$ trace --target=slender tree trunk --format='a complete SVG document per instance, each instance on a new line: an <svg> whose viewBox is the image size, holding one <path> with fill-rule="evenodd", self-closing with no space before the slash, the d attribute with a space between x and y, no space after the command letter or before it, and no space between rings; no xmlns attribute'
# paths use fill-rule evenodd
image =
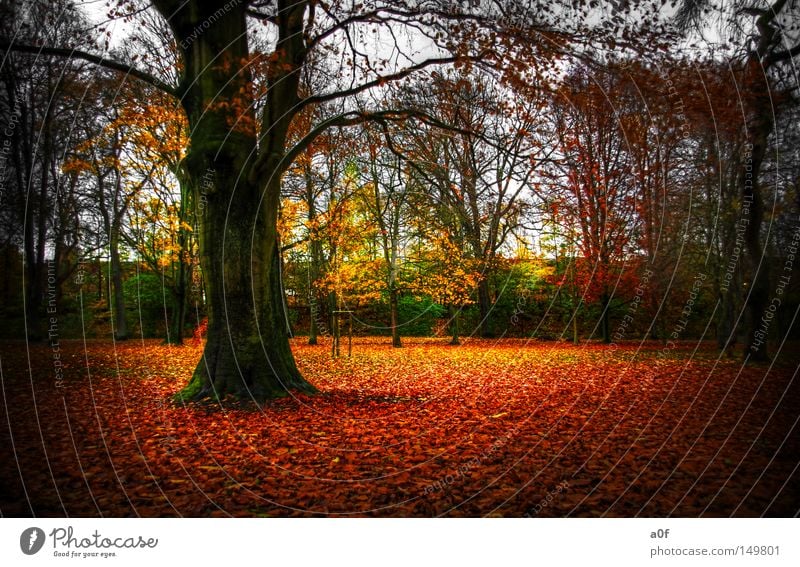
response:
<svg viewBox="0 0 800 567"><path fill-rule="evenodd" d="M769 134L772 130L772 107L769 103L769 93L761 93L760 102L753 105L754 116L749 125L752 146L748 160L746 155L740 174L743 213L749 216L744 235L746 254L752 277L751 285L746 297L747 347L744 354L754 361L765 361L769 359L767 345L768 328L762 331L762 322L769 299L770 280L769 259L760 237L763 214L763 202L759 177L766 152Z"/></svg>
<svg viewBox="0 0 800 567"><path fill-rule="evenodd" d="M29 189L25 194L25 208L23 237L24 241L25 266L27 278L25 291L26 299L26 311L28 338L34 341L43 340L43 319L42 314L43 292L43 243L37 242L37 232L41 233L41 228L45 221L44 217L46 189L41 187L38 196ZM17 175L22 183L21 187L25 187L28 179ZM46 184L46 174L42 175L41 184ZM37 218L40 230L35 231ZM32 170L28 168L28 174L32 176ZM46 171L43 163L42 168Z"/></svg>
<svg viewBox="0 0 800 567"><path fill-rule="evenodd" d="M728 290L719 292L720 304L718 320L718 326L716 331L717 345L720 352L731 356L737 341L736 332L734 325L735 316L734 297L734 292L728 288Z"/></svg>
<svg viewBox="0 0 800 567"><path fill-rule="evenodd" d="M167 343L182 345L184 339L188 301L189 283L191 279L191 266L188 261L191 255L192 237L182 224L178 231L178 244L179 256L173 292L173 306L169 333L167 333ZM193 193L189 181L180 171L176 171L176 176L179 181L181 193L178 216L181 223L192 226L193 220L189 213L194 207Z"/></svg>
<svg viewBox="0 0 800 567"><path fill-rule="evenodd" d="M41 266L37 266L33 225L34 219L32 198L26 205L24 235L24 249L26 280L25 293L25 300L26 322L28 339L34 341L42 340L43 336L42 331L41 305L42 301Z"/></svg>
<svg viewBox="0 0 800 567"><path fill-rule="evenodd" d="M390 314L391 322L392 344L393 348L402 348L402 343L399 328L399 305L398 290L391 286L390 291Z"/></svg>
<svg viewBox="0 0 800 567"><path fill-rule="evenodd" d="M110 254L110 268L111 272L110 277L113 295L113 313L115 325L114 334L116 340L127 340L128 336L127 322L125 306L124 291L122 277L122 268L119 253L119 227L112 227L109 250Z"/></svg>
<svg viewBox="0 0 800 567"><path fill-rule="evenodd" d="M181 345L183 342L185 331L187 299L186 267L182 262L178 269L178 280L173 291L173 304L170 331L167 336L167 344Z"/></svg>
<svg viewBox="0 0 800 567"><path fill-rule="evenodd" d="M570 266L571 281L570 285L572 293L572 302L575 307L575 310L572 317L573 343L575 345L579 345L580 341L578 329L578 316L581 299L578 294L578 289L575 282L576 278L576 259L573 255Z"/></svg>
<svg viewBox="0 0 800 567"><path fill-rule="evenodd" d="M309 304L310 323L308 344L312 346L318 344L318 329L317 318L319 315L319 305L311 287L309 290Z"/></svg>
<svg viewBox="0 0 800 567"><path fill-rule="evenodd" d="M320 275L321 251L321 244L317 238L316 231L312 231L309 238L310 262L308 276L308 296L310 316L310 324L308 344L313 345L318 344L318 337L319 331L317 319L320 315L319 298L315 290L315 284ZM316 221L316 209L314 197L314 189L312 175L306 170L305 182L306 180L306 200L308 204L308 210L307 217L310 226Z"/></svg>
<svg viewBox="0 0 800 567"><path fill-rule="evenodd" d="M459 310L453 305L449 306L450 322L449 324L451 333L451 339L449 344L455 346L460 345L459 332L459 323L458 319L459 315Z"/></svg>
<svg viewBox="0 0 800 567"><path fill-rule="evenodd" d="M478 288L478 300L480 320L479 333L482 338L490 338L494 336L493 330L490 324L490 316L492 307L489 290L488 277L484 277L479 281Z"/></svg>
<svg viewBox="0 0 800 567"><path fill-rule="evenodd" d="M103 273L102 260L98 258L97 263L97 299L98 301L102 300L103 296Z"/></svg>
<svg viewBox="0 0 800 567"><path fill-rule="evenodd" d="M611 342L610 331L610 298L608 292L604 292L601 299L601 307L602 311L601 316L601 325L602 339L603 343L608 344Z"/></svg>
<svg viewBox="0 0 800 567"><path fill-rule="evenodd" d="M319 299L314 288L316 280L319 276L319 256L318 252L319 244L316 240L312 240L309 245L311 253L308 281L308 294L310 317L310 324L308 344L313 345L318 344L318 336L319 332L317 319L320 317L320 308Z"/></svg>
<svg viewBox="0 0 800 567"><path fill-rule="evenodd" d="M335 317L334 312L339 309L338 296L335 291L331 291L327 296L328 304L328 316L329 325L332 330Z"/></svg>
<svg viewBox="0 0 800 567"><path fill-rule="evenodd" d="M578 311L577 306L574 314L573 313L572 321L573 341L572 341L574 345L579 345L580 341L578 327ZM577 300L575 304L577 305Z"/></svg>

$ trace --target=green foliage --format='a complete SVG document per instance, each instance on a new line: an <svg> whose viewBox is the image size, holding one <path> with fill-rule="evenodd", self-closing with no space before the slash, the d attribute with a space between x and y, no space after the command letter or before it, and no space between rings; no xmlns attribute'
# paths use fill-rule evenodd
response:
<svg viewBox="0 0 800 567"><path fill-rule="evenodd" d="M446 312L445 308L433 302L430 298L424 297L419 299L408 296L400 297L398 308L401 335L406 336L431 336L437 319L444 316Z"/></svg>
<svg viewBox="0 0 800 567"><path fill-rule="evenodd" d="M144 272L129 278L123 283L126 308L140 310L145 314L151 314L164 309L165 297L165 292L161 278L156 274ZM170 301L167 297L165 301Z"/></svg>

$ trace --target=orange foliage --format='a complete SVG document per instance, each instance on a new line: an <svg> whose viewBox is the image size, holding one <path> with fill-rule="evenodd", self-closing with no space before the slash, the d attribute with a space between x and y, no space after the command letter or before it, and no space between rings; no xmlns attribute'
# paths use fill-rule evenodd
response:
<svg viewBox="0 0 800 567"><path fill-rule="evenodd" d="M431 234L429 241L420 251L420 259L428 268L420 272L418 277L414 279L411 288L420 295L428 295L437 303L447 306L463 306L472 303L472 297L481 278L478 261L466 257L461 249L445 234Z"/></svg>
<svg viewBox="0 0 800 567"><path fill-rule="evenodd" d="M365 516L600 515L793 515L797 509L797 484L790 482L800 449L800 438L794 424L800 392L790 376L795 367L777 364L770 369L743 367L692 343L665 350L661 344L573 347L558 343L468 340L463 347L448 347L440 340L407 340L405 349L392 349L384 340L356 339L352 358L330 359L328 348L310 347L298 338L292 345L301 370L324 394L312 397L289 397L258 408L236 405L175 406L169 397L184 386L201 354L201 346L165 347L154 341L105 342L62 341L58 346L63 368L61 389L54 383L51 345L30 345L30 357L16 344L0 344L3 367L2 437L0 506L4 515L109 516L215 516L360 515ZM535 507L559 485L566 487L543 507Z"/></svg>

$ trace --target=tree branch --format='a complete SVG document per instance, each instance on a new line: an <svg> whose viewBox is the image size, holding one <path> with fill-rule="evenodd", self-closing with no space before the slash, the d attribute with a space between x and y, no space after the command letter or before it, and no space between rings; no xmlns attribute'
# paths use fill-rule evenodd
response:
<svg viewBox="0 0 800 567"><path fill-rule="evenodd" d="M467 57L459 56L451 56L439 58L432 58L410 66L391 74L381 76L375 79L347 89L330 93L305 97L299 104L300 108L313 104L318 104L358 94L367 90L392 82L405 78L413 73L431 66L448 64L463 61L467 61L475 63L481 63L488 53L486 51L476 55Z"/></svg>
<svg viewBox="0 0 800 567"><path fill-rule="evenodd" d="M765 65L768 66L772 64L784 61L795 57L800 55L800 43L799 43L790 49L770 54L765 60Z"/></svg>
<svg viewBox="0 0 800 567"><path fill-rule="evenodd" d="M0 39L0 50L7 52L11 51L39 55L52 55L69 59L80 59L100 66L110 70L116 71L140 80L174 97L179 98L178 88L165 82L150 74L140 70L132 65L126 64L100 56L74 49L18 44L13 44L4 39Z"/></svg>

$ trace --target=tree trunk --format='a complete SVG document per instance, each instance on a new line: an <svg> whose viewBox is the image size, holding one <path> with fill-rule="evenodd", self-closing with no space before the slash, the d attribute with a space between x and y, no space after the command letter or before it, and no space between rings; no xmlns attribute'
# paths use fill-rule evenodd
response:
<svg viewBox="0 0 800 567"><path fill-rule="evenodd" d="M602 311L601 316L601 324L602 340L604 344L610 344L611 340L610 333L610 298L607 292L604 292L601 299L601 307Z"/></svg>
<svg viewBox="0 0 800 567"><path fill-rule="evenodd" d="M26 323L28 339L34 341L43 340L43 322L41 310L43 289L41 273L43 268L37 258L37 248L34 228L35 210L39 210L39 222L44 223L42 207L45 203L39 203L38 208L31 188L24 192L25 197L24 228L23 233L26 280L25 299ZM32 165L29 158L25 159L26 175L22 175L22 170L18 169L17 177L20 188L24 188L29 177L32 173Z"/></svg>
<svg viewBox="0 0 800 567"><path fill-rule="evenodd" d="M735 317L735 312L733 291L729 289L724 291L720 290L719 294L720 302L720 306L716 333L717 345L720 352L731 356L735 347L737 338L734 325Z"/></svg>
<svg viewBox="0 0 800 567"><path fill-rule="evenodd" d="M200 258L208 304L208 321L207 340L203 355L190 382L180 395L183 399L222 398L228 395L258 401L285 395L290 389L313 393L315 389L303 379L295 364L288 339L279 269L280 256L276 230L277 203L272 215L267 201L260 210L250 205L258 189L248 185L232 187L235 178L224 172L216 172L216 191L207 195L208 203L200 220ZM235 191L237 199L228 199Z"/></svg>
<svg viewBox="0 0 800 567"><path fill-rule="evenodd" d="M392 344L393 348L402 348L402 343L399 330L399 305L398 291L394 288L390 288L390 314L391 322Z"/></svg>
<svg viewBox="0 0 800 567"><path fill-rule="evenodd" d="M458 318L459 314L459 310L455 306L451 305L449 308L450 316L450 323L451 339L449 344L455 346L460 345L459 332Z"/></svg>
<svg viewBox="0 0 800 567"><path fill-rule="evenodd" d="M189 122L190 146L183 164L196 192L202 190L205 207L197 208L200 256L207 298L208 328L204 353L188 385L179 395L179 399L222 398L229 395L258 401L284 395L290 390L312 392L316 391L299 373L290 348L282 293L277 220L279 206L281 175L289 163L284 163L288 127L298 109L300 72L306 56L302 28L306 2L279 0L276 13L277 45L267 69L268 86L262 114L261 137L256 141L246 15L249 3L218 0L152 0L155 7L165 17L175 37L184 63L181 79L182 102ZM201 195L195 194L194 203L200 202Z"/></svg>
<svg viewBox="0 0 800 567"><path fill-rule="evenodd" d="M189 283L191 279L191 265L188 261L192 252L192 237L187 229L182 224L178 231L178 242L179 256L173 292L173 305L170 329L165 340L169 344L182 345L185 333L186 317L188 305ZM180 222L191 227L195 223L190 213L194 208L193 193L190 182L179 169L175 173L179 181L181 197L179 205L178 215Z"/></svg>
<svg viewBox="0 0 800 567"><path fill-rule="evenodd" d="M119 227L113 227L110 237L110 279L113 290L113 303L114 331L114 336L116 340L127 340L128 334L123 284L122 277L122 268L119 253Z"/></svg>
<svg viewBox="0 0 800 567"><path fill-rule="evenodd" d="M573 342L574 345L579 345L580 341L578 329L578 308L576 307L575 313L573 315L572 320ZM577 306L577 300L577 298L575 302Z"/></svg>
<svg viewBox="0 0 800 567"><path fill-rule="evenodd" d="M173 306L170 327L170 331L167 335L166 340L167 344L182 345L185 331L187 300L187 293L186 276L185 272L186 266L182 264L179 268L178 280L173 291Z"/></svg>
<svg viewBox="0 0 800 567"><path fill-rule="evenodd" d="M494 335L493 331L489 324L489 319L491 312L491 301L489 291L489 285L487 277L482 277L478 284L478 300L480 320L479 327L479 333L482 338L492 338Z"/></svg>
<svg viewBox="0 0 800 567"><path fill-rule="evenodd" d="M318 328L316 320L319 312L318 304L312 292L310 290L310 324L308 344L313 346L318 344Z"/></svg>
<svg viewBox="0 0 800 567"><path fill-rule="evenodd" d="M102 260L98 258L97 263L97 299L98 301L102 300L103 296L103 271Z"/></svg>
<svg viewBox="0 0 800 567"><path fill-rule="evenodd" d="M39 341L43 339L41 310L42 300L41 266L37 265L36 258L33 225L33 206L30 202L26 207L24 235L24 249L26 278L25 299L25 310L27 334L29 341Z"/></svg>
<svg viewBox="0 0 800 567"><path fill-rule="evenodd" d="M752 276L751 285L745 301L746 308L747 346L745 353L752 361L768 361L767 341L768 327L762 330L762 321L768 304L770 280L769 269L769 259L761 242L760 234L763 217L763 203L759 178L772 126L770 98L768 91L757 98L752 110L754 115L749 125L752 146L749 161L746 155L740 172L740 181L742 189L742 207L743 219L749 216L744 235L746 255Z"/></svg>
<svg viewBox="0 0 800 567"><path fill-rule="evenodd" d="M318 344L318 340L319 328L317 320L320 315L319 297L315 291L315 283L319 277L321 260L322 255L321 248L321 244L314 229L309 236L309 241L310 261L308 275L308 296L310 316L310 324L308 344L313 345ZM308 205L308 209L307 218L309 222L309 226L313 226L317 216L316 211L313 178L307 169L305 178L306 184L306 201Z"/></svg>
<svg viewBox="0 0 800 567"><path fill-rule="evenodd" d="M318 243L312 239L309 245L311 253L310 263L308 277L308 295L310 318L310 324L308 345L317 345L319 332L317 320L320 315L319 301L314 288L315 282L318 277L318 258L317 251Z"/></svg>

